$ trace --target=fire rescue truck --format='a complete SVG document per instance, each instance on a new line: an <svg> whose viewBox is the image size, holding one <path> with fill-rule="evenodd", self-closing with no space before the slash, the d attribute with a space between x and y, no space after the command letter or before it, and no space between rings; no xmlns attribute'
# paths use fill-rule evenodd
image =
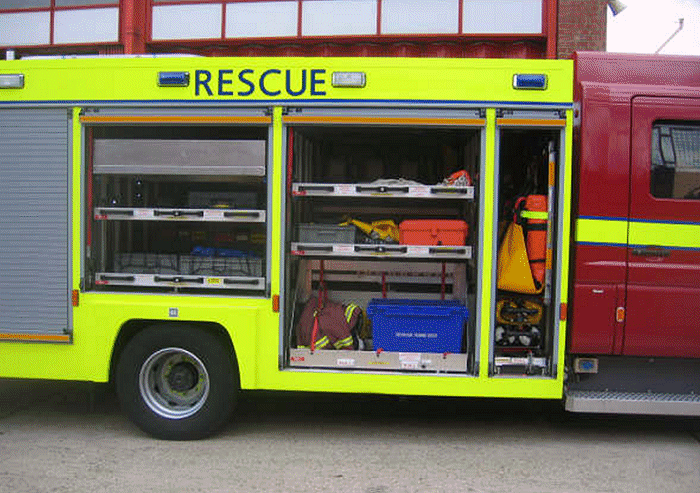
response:
<svg viewBox="0 0 700 493"><path fill-rule="evenodd" d="M0 62L0 273L0 377L114 382L121 405L136 424L156 437L183 439L211 434L230 418L239 390L275 390L446 396L561 399L570 412L700 415L700 60L694 58L580 53L572 60L332 58L220 58L170 57L27 59Z"/></svg>

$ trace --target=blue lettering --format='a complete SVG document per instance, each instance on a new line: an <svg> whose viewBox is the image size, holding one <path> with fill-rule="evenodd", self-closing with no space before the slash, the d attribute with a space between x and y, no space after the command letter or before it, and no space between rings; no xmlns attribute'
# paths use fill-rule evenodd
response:
<svg viewBox="0 0 700 493"><path fill-rule="evenodd" d="M233 91L228 91L224 90L224 85L229 85L234 83L231 79L226 79L226 76L233 74L233 70L227 69L219 70L219 96L233 96Z"/></svg>
<svg viewBox="0 0 700 493"><path fill-rule="evenodd" d="M263 71L258 79L255 69L218 69L218 73L208 70L195 70L195 96L214 96L214 92L221 97L236 95L242 97L254 95L258 90L266 96L271 97L279 96L283 93L293 97L297 97L307 94L314 96L323 96L327 94L325 87L327 82L325 69L300 69L270 69ZM216 80L212 80L212 72L217 76ZM281 78L272 77L277 75ZM212 90L214 84L216 89Z"/></svg>
<svg viewBox="0 0 700 493"><path fill-rule="evenodd" d="M298 96L302 94L306 91L306 69L301 70L301 89L297 91L292 90L291 85L291 70L286 70L286 91L289 95L294 96Z"/></svg>
<svg viewBox="0 0 700 493"><path fill-rule="evenodd" d="M233 91L224 91L224 84L232 84L232 79L225 79L225 76L233 73L233 70L227 69L219 69L218 84L218 96L233 96Z"/></svg>
<svg viewBox="0 0 700 493"><path fill-rule="evenodd" d="M268 96L278 96L281 92L280 90L274 91L268 91L265 86L265 79L268 75L273 74L281 74L281 71L277 69L271 69L264 72L263 73L260 78L260 88L263 93Z"/></svg>
<svg viewBox="0 0 700 493"><path fill-rule="evenodd" d="M238 94L240 96L248 96L253 93L255 89L255 85L249 80L244 77L245 74L252 74L255 72L251 69L245 69L240 72L238 77L241 82L245 84L249 87L249 91L239 91Z"/></svg>
<svg viewBox="0 0 700 493"><path fill-rule="evenodd" d="M209 85L210 80L211 82L211 73L206 70L195 70L195 95L198 96L200 95L200 86L203 86L209 96L214 95Z"/></svg>
<svg viewBox="0 0 700 493"><path fill-rule="evenodd" d="M326 95L326 92L322 90L318 90L316 86L319 85L325 84L325 79L317 79L315 76L325 74L326 70L324 69L312 69L311 72L310 81L311 95L317 96Z"/></svg>

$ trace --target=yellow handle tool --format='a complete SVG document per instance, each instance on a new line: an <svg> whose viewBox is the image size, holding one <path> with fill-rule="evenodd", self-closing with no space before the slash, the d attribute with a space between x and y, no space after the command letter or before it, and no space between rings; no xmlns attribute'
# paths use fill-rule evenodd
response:
<svg viewBox="0 0 700 493"><path fill-rule="evenodd" d="M339 225L347 226L352 224L373 240L378 240L399 243L399 228L393 220L380 220L369 223L363 222L356 219L348 218L344 222Z"/></svg>

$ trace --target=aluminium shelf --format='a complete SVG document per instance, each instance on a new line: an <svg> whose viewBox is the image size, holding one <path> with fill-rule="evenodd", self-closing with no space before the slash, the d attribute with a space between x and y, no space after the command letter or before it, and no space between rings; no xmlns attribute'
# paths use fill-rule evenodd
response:
<svg viewBox="0 0 700 493"><path fill-rule="evenodd" d="M531 355L525 355L521 356L495 356L493 366L495 375L503 375L505 376L514 374L541 375L546 375L548 368L548 359L544 357L535 357Z"/></svg>
<svg viewBox="0 0 700 493"><path fill-rule="evenodd" d="M307 348L291 348L290 353L290 367L295 368L316 368L354 370L426 372L467 373L467 354L445 353L385 352L344 350L317 350L313 352Z"/></svg>
<svg viewBox="0 0 700 493"><path fill-rule="evenodd" d="M187 221L210 222L233 222L256 223L265 223L266 210L220 209L199 209L177 208L139 208L117 207L97 207L94 216L95 220L108 220L155 221Z"/></svg>
<svg viewBox="0 0 700 493"><path fill-rule="evenodd" d="M171 288L188 288L242 290L258 290L265 289L265 277L227 276L188 275L172 274L141 274L98 272L95 276L95 284L103 286L125 286Z"/></svg>
<svg viewBox="0 0 700 493"><path fill-rule="evenodd" d="M370 183L366 184L336 184L314 183L293 183L292 188L292 195L299 197L323 197L327 196L338 197L418 198L425 199L455 199L470 200L474 199L474 186L468 186L418 185L409 184L383 185Z"/></svg>
<svg viewBox="0 0 700 493"><path fill-rule="evenodd" d="M438 259L453 260L466 260L472 258L472 246L459 246L441 245L437 246L419 245L377 244L338 244L316 243L291 243L291 254L296 256L321 257L388 258L405 258L434 260Z"/></svg>

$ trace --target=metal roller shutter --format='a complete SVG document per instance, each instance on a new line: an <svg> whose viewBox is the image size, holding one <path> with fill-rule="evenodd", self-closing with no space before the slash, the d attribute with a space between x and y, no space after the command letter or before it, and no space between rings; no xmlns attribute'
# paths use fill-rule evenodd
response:
<svg viewBox="0 0 700 493"><path fill-rule="evenodd" d="M66 334L69 329L69 220L69 113L64 109L0 109L0 333L6 339L15 333L20 340L31 334Z"/></svg>

